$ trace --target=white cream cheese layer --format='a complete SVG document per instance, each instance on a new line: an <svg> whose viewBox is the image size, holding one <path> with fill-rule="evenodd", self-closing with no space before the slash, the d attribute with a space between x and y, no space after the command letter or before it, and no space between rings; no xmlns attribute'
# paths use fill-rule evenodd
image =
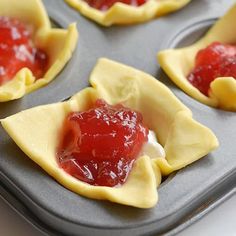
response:
<svg viewBox="0 0 236 236"><path fill-rule="evenodd" d="M149 130L148 137L148 141L144 144L140 154L140 156L145 155L149 156L151 159L159 157L161 157L165 158L165 152L163 147L159 144L154 131Z"/></svg>

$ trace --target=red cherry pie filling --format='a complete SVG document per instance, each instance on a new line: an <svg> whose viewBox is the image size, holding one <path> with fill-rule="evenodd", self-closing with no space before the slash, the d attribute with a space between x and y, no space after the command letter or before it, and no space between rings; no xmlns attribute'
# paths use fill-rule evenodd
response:
<svg viewBox="0 0 236 236"><path fill-rule="evenodd" d="M204 49L200 50L197 54L195 60L195 66L192 72L187 77L188 81L202 93L207 96L209 95L210 83L215 79L219 77L232 77L236 78L236 46L217 42L214 42Z"/></svg>
<svg viewBox="0 0 236 236"><path fill-rule="evenodd" d="M19 70L25 67L29 68L37 79L43 76L47 68L48 62L48 58L46 53L39 49L35 47L32 38L32 27L31 27L16 19L7 17L3 16L5 17L0 17L0 85L5 83L12 79Z"/></svg>
<svg viewBox="0 0 236 236"><path fill-rule="evenodd" d="M148 1L149 0L83 0L86 2L92 7L97 9L100 10L105 11L112 7L114 4L118 2L137 7L142 5Z"/></svg>
<svg viewBox="0 0 236 236"><path fill-rule="evenodd" d="M69 174L74 177L89 184L97 186L107 186L112 187L121 185L126 181L134 163L140 152L144 143L148 141L148 129L143 122L142 113L127 108L120 104L114 105L109 105L103 100L98 99L95 103L94 107L88 110L80 112L73 112L68 115L65 120L60 135L60 142L57 151L57 159L60 167Z"/></svg>

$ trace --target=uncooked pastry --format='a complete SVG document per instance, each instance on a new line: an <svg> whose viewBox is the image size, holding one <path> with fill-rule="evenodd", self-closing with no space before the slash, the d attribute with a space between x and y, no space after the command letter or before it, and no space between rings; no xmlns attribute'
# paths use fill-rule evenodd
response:
<svg viewBox="0 0 236 236"><path fill-rule="evenodd" d="M174 82L183 90L188 94L197 100L207 105L214 107L218 107L223 109L232 111L236 111L236 82L235 78L229 77L220 77L211 82L210 86L210 90L209 97L204 95L187 80L187 77L194 67L195 57L198 51L205 48L213 42L219 42L229 44L236 44L236 33L235 29L236 23L235 19L236 13L236 3L222 18L217 21L204 37L192 45L184 48L176 49L170 49L162 51L158 53L158 59L159 63L163 69L173 82Z"/></svg>
<svg viewBox="0 0 236 236"><path fill-rule="evenodd" d="M114 4L109 10L105 11L101 11L91 7L83 0L65 0L68 4L79 11L83 15L91 19L100 24L105 26L109 26L113 24L130 24L147 21L153 18L161 16L177 10L183 7L192 0L149 0L144 4L138 7L132 6L119 2Z"/></svg>
<svg viewBox="0 0 236 236"><path fill-rule="evenodd" d="M143 208L149 208L154 206L158 199L156 187L160 185L161 179L161 174L168 174L185 166L197 160L207 154L218 146L218 142L214 134L208 128L193 120L191 111L181 103L167 87L148 74L122 64L106 59L100 59L91 74L90 81L92 87L85 88L74 96L68 101L49 105L45 105L26 110L2 120L1 122L4 128L16 143L27 155L60 183L70 190L87 197L98 199L104 199L123 204ZM93 186L79 180L66 173L63 169L59 167L56 157L56 150L58 143L58 135L64 120L68 113L72 111L82 111L91 108L98 97L111 104L121 103L125 106L138 111L142 113L145 122L151 130L155 132L160 144L164 147L166 154L166 158L160 157L151 158L147 156L142 156L137 159L126 182L120 187L113 187Z"/></svg>
<svg viewBox="0 0 236 236"><path fill-rule="evenodd" d="M0 0L0 16L6 16L16 18L34 27L33 40L36 46L37 47L44 50L49 57L49 68L43 77L36 80L31 71L27 68L22 68L14 77L14 78L0 87L0 102L3 102L17 99L49 83L62 69L71 57L76 46L78 35L75 23L69 25L67 29L52 28L50 22L49 18L43 5L41 0Z"/></svg>

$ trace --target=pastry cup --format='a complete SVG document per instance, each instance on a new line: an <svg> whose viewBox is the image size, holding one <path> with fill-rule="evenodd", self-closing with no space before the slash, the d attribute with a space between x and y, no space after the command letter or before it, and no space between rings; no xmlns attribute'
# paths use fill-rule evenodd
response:
<svg viewBox="0 0 236 236"><path fill-rule="evenodd" d="M17 99L49 83L62 69L71 57L77 43L78 33L75 24L68 25L68 29L61 29L51 28L50 21L45 9L41 1L41 0L20 1L16 0L0 0L0 16L4 16L13 17L33 26L33 39L35 46L44 50L48 54L49 60L49 65L47 70L42 78L36 80L31 71L27 68L21 68L12 80L0 86L0 102L2 102Z"/></svg>
<svg viewBox="0 0 236 236"><path fill-rule="evenodd" d="M91 7L83 0L65 0L68 4L79 11L83 15L91 19L100 24L105 26L109 26L113 24L130 24L142 22L147 21L155 17L161 16L177 10L183 7L192 0L150 0L144 4L138 7L132 6L122 3L115 3L111 8L106 11L101 11Z"/></svg>
<svg viewBox="0 0 236 236"><path fill-rule="evenodd" d="M191 72L194 67L195 57L198 51L206 47L213 42L217 41L218 42L230 44L236 44L235 20L236 10L236 5L234 5L227 13L214 24L204 37L192 45L184 48L176 49L170 49L162 51L158 53L158 59L159 63L163 69L173 82L174 82L185 92L197 100L207 105L214 107L218 107L225 110L236 111L236 82L234 78L230 77L223 77L217 78L210 84L210 88L209 97L203 94L189 82L186 77Z"/></svg>
<svg viewBox="0 0 236 236"><path fill-rule="evenodd" d="M180 102L167 87L149 75L145 73L135 69L107 59L100 59L94 69L91 75L90 80L92 87L86 88L75 95L68 101L54 104L41 106L26 110L2 120L1 122L4 128L16 143L27 155L60 183L70 190L87 197L98 199L104 199L123 204L143 208L148 208L153 207L156 203L158 198L156 188L161 183L161 173L168 174L189 164L205 155L218 146L218 142L214 134L207 128L192 119L191 111ZM159 141L166 151L166 158L161 157L151 158L146 155L139 157L136 161L125 184L120 187L110 187L92 186L76 179L68 174L62 169L58 165L55 154L58 143L58 135L64 120L67 114L72 111L81 111L89 109L94 103L97 98L101 98L111 104L121 103L130 108L137 110L141 112L148 127L155 132Z"/></svg>

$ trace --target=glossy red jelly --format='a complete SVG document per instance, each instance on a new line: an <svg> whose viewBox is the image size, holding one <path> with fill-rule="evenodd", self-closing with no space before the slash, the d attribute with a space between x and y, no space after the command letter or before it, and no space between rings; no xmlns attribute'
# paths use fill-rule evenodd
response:
<svg viewBox="0 0 236 236"><path fill-rule="evenodd" d="M45 72L47 67L48 59L46 53L41 50L36 48L33 43L32 38L32 29L16 19L7 17L0 17L0 86L14 77L14 76L21 68L26 67L30 69L36 78L42 77Z"/></svg>
<svg viewBox="0 0 236 236"><path fill-rule="evenodd" d="M63 126L60 143L57 152L57 156L59 164L66 172L78 179L92 185L103 186L119 186L125 182L136 158L141 150L143 144L147 141L148 129L143 123L142 115L138 112L125 107L121 105L108 105L104 100L97 100L94 107L89 110L81 112L73 112L68 115Z"/></svg>
<svg viewBox="0 0 236 236"><path fill-rule="evenodd" d="M218 42L214 42L204 49L201 50L197 53L195 61L195 67L191 73L187 77L189 82L198 89L205 95L208 96L210 87L210 83L215 79L219 77L226 77L228 76L236 78L236 46L227 44L223 44Z"/></svg>
<svg viewBox="0 0 236 236"><path fill-rule="evenodd" d="M85 1L92 7L97 9L100 10L104 11L108 9L114 5L115 3L120 2L128 5L135 6L140 6L147 2L149 0L83 0Z"/></svg>

